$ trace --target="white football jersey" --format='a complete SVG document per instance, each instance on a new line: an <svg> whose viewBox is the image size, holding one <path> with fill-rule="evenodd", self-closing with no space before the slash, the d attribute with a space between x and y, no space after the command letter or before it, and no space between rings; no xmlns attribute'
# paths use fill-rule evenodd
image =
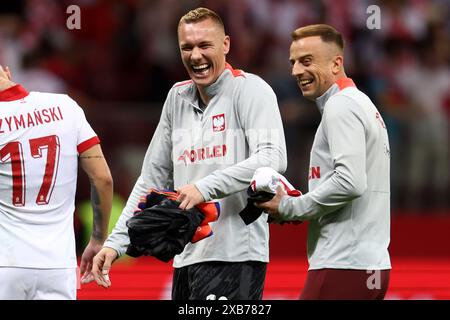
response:
<svg viewBox="0 0 450 320"><path fill-rule="evenodd" d="M78 155L99 142L98 138L86 119L83 110L68 95L36 92L27 92L20 84L0 92L0 266L36 268L77 268L73 222L74 206L78 166Z"/></svg>

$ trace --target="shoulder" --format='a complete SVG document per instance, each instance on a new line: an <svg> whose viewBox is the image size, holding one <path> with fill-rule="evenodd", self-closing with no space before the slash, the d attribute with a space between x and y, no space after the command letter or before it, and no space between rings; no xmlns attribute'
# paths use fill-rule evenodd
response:
<svg viewBox="0 0 450 320"><path fill-rule="evenodd" d="M188 97L192 95L193 95L196 90L195 83L191 80L184 80L175 83L168 92L166 98L165 105L169 105L169 106L173 104L181 97Z"/></svg>
<svg viewBox="0 0 450 320"><path fill-rule="evenodd" d="M184 91L192 89L194 87L194 83L193 80L185 80L177 82L176 82L169 91L168 94L169 97L171 94L184 92Z"/></svg>
<svg viewBox="0 0 450 320"><path fill-rule="evenodd" d="M348 88L341 91L330 97L325 106L323 115L325 119L333 120L335 119L352 117L363 118L365 100L369 98L362 92L355 88Z"/></svg>
<svg viewBox="0 0 450 320"><path fill-rule="evenodd" d="M72 98L68 94L31 91L29 95L30 100L36 105L43 105L57 107L74 112L84 112L80 105Z"/></svg>
<svg viewBox="0 0 450 320"><path fill-rule="evenodd" d="M185 88L193 84L193 80L185 80L177 82L172 86L172 89L178 88L183 89L181 88Z"/></svg>
<svg viewBox="0 0 450 320"><path fill-rule="evenodd" d="M72 104L78 105L75 101L75 100L71 98L68 94L58 93L41 92L37 91L31 91L29 95L29 97L35 100L49 101L67 104L71 105Z"/></svg>
<svg viewBox="0 0 450 320"><path fill-rule="evenodd" d="M244 91L245 94L250 95L252 94L256 96L275 95L275 94L271 86L263 79L259 76L251 73L243 72L244 76L240 77L236 77L235 80L239 88Z"/></svg>

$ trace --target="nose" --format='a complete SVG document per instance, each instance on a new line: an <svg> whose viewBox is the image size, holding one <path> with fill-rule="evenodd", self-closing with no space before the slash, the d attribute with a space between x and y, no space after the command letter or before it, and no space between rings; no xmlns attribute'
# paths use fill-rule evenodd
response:
<svg viewBox="0 0 450 320"><path fill-rule="evenodd" d="M200 48L196 47L195 46L192 50L191 57L192 60L197 61L195 60L200 60L202 56Z"/></svg>
<svg viewBox="0 0 450 320"><path fill-rule="evenodd" d="M297 77L301 77L303 75L304 71L305 68L304 68L303 64L296 61L292 66L292 70L291 72L292 76Z"/></svg>

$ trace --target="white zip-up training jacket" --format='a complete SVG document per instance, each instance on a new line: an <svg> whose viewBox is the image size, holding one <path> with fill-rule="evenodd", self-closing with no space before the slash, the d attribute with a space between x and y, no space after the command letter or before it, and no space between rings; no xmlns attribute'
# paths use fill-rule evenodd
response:
<svg viewBox="0 0 450 320"><path fill-rule="evenodd" d="M308 251L309 269L335 268L340 269L382 270L391 268L388 247L390 240L390 151L386 126L378 110L367 96L356 88L352 80L348 78L342 78L315 100L322 115L322 119L315 136L310 157L309 192L297 198L285 196L280 203L279 211L284 220L309 220L308 241Z"/></svg>
<svg viewBox="0 0 450 320"><path fill-rule="evenodd" d="M104 246L114 248L122 256L130 243L125 223L132 215L138 203L139 197L146 194L149 188L165 188L176 189L193 182L206 200L220 199L221 214L217 222L210 223L214 235L194 244L188 244L183 252L174 258L174 268L207 261L256 261L269 262L269 230L266 216L262 215L257 221L247 226L238 214L247 204L246 190L256 169L260 167L269 166L283 174L287 165L284 133L276 97L269 85L256 75L235 70L229 64L216 82L206 89L211 99L205 110L199 107L196 85L191 81L176 83L168 94L160 120L145 157L141 174L115 227Z"/></svg>

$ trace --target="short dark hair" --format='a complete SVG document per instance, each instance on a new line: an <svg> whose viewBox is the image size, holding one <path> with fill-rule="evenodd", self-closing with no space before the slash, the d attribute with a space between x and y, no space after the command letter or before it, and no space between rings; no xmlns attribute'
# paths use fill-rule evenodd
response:
<svg viewBox="0 0 450 320"><path fill-rule="evenodd" d="M336 29L329 25L325 24L313 24L315 25L310 25L299 28L293 31L291 35L293 41L308 37L316 36L320 37L322 41L327 42L332 42L336 44L343 52L344 48L344 41L342 35Z"/></svg>
<svg viewBox="0 0 450 320"><path fill-rule="evenodd" d="M185 24L194 23L210 19L217 23L225 33L225 29L224 24L220 16L215 12L207 8L201 7L200 7L190 11L180 18L180 20L178 26L179 28L183 23Z"/></svg>

